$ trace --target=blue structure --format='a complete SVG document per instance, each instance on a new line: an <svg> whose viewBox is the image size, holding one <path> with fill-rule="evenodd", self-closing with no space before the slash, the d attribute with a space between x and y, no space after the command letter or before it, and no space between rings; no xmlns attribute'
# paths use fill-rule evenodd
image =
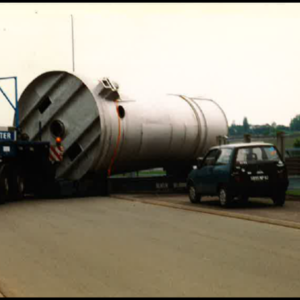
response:
<svg viewBox="0 0 300 300"><path fill-rule="evenodd" d="M2 77L0 80L6 80L13 79L15 82L15 106L0 86L0 91L3 95L14 110L15 111L16 129L18 132L19 128L19 115L18 102L18 98L17 81L17 77Z"/></svg>

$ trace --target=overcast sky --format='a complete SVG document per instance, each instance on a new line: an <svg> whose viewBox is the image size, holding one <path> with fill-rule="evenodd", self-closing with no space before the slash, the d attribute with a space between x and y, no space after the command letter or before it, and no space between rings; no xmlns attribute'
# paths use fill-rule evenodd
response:
<svg viewBox="0 0 300 300"><path fill-rule="evenodd" d="M257 4L238 4L206 4L202 3L182 4L178 3L156 4L101 4L18 4L14 4L0 4L0 77L9 76L17 76L19 81L19 94L37 76L45 71L56 70L72 71L71 22L70 14L74 16L75 50L75 72L93 78L109 77L119 83L122 92L134 98L148 101L163 93L180 93L192 96L202 96L214 99L224 109L230 124L234 121L240 125L246 115L250 124L262 124L275 122L279 124L289 125L291 118L300 113L300 3ZM11 109L0 97L0 125L10 125L12 121ZM0 82L0 86L6 88L10 97L14 97L11 88L12 82Z"/></svg>

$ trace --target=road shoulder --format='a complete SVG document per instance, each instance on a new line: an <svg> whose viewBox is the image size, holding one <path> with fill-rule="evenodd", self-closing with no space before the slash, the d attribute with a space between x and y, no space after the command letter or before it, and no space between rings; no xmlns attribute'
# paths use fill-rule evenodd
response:
<svg viewBox="0 0 300 300"><path fill-rule="evenodd" d="M256 209L250 208L239 209L241 210L220 209L217 205L211 206L211 208L205 207L204 204L200 205L193 205L188 202L187 196L181 195L170 195L144 194L138 195L132 194L128 195L118 194L114 194L110 197L130 201L135 201L143 203L161 206L171 208L204 213L226 217L258 222L263 223L297 229L300 229L300 220L296 223L297 218L295 217L291 220L281 218L280 215L285 213L284 217L288 219L289 213L285 207L278 207L274 209L272 205ZM291 205L292 202L287 201L286 206ZM295 204L300 208L300 201Z"/></svg>

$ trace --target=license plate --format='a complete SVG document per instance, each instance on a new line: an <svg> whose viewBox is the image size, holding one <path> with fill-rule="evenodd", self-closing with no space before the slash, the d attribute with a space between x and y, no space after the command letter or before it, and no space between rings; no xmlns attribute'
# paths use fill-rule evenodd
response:
<svg viewBox="0 0 300 300"><path fill-rule="evenodd" d="M265 181L269 180L269 176L263 175L259 176L252 176L250 177L252 181Z"/></svg>

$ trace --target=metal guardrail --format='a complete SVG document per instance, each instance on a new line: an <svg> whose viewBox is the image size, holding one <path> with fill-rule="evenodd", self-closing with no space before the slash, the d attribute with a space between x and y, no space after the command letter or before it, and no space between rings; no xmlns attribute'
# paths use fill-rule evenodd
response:
<svg viewBox="0 0 300 300"><path fill-rule="evenodd" d="M287 167L289 176L291 176L300 175L300 157L287 157L285 162Z"/></svg>
<svg viewBox="0 0 300 300"><path fill-rule="evenodd" d="M290 149L286 149L287 158L288 157L299 157L300 159L300 148L288 148Z"/></svg>
<svg viewBox="0 0 300 300"><path fill-rule="evenodd" d="M261 141L268 142L274 140L276 140L277 136L275 135L271 136L259 135L249 135L251 139L251 141ZM243 142L245 141L245 136L231 136L227 138L228 143L232 143ZM287 139L292 138L300 138L300 133L291 133L290 134L286 134L283 136Z"/></svg>

